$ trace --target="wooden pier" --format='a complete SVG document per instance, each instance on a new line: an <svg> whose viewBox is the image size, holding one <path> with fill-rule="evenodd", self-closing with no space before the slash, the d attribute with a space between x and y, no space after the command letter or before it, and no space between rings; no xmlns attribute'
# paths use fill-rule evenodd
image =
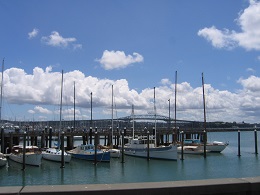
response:
<svg viewBox="0 0 260 195"><path fill-rule="evenodd" d="M1 147L1 152L5 154L11 151L7 149L12 147L14 145L18 145L26 132L27 144L30 145L36 145L41 148L52 147L52 142L54 138L57 139L62 133L66 140L67 144L66 149L69 150L74 148L74 141L75 137L81 137L82 143L85 144L87 143L94 144L94 135L96 131L99 139L97 140L104 139L104 145L111 145L113 138L113 143L115 147L122 144L120 142L120 137L123 132L125 137L131 137L133 134L133 130L125 128L121 129L115 128L112 133L111 128L107 129L99 128L91 129L93 128L86 129L82 128L72 129L68 129L64 131L60 132L52 128L47 128L47 127L43 130L31 130L28 128L23 129L19 129L12 131L6 132L5 129L1 129L1 146L3 142L5 147ZM170 129L163 127L165 128L156 128L156 140L158 145L168 145L175 141L181 141L181 136L180 132L184 133L186 139L194 138L203 140L204 132L202 128L184 128ZM241 131L257 131L260 129L256 127L249 128L251 127L239 128L207 128L207 132L218 132ZM155 135L155 129L153 128L149 129L146 128L142 129L135 129L134 136L146 136L148 131L151 134ZM177 140L174 140L176 134Z"/></svg>

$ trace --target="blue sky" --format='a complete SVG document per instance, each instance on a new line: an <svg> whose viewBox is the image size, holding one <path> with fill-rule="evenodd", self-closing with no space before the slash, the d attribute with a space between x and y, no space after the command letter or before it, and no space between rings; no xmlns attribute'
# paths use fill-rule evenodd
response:
<svg viewBox="0 0 260 195"><path fill-rule="evenodd" d="M260 111L260 79L259 75L260 55L260 2L251 0L215 1L202 0L198 1L168 0L133 0L129 1L105 0L90 1L86 0L69 1L59 0L36 1L0 0L0 22L1 26L0 37L0 56L4 61L3 103L2 118L14 120L59 120L60 89L61 83L61 71L64 70L63 119L73 119L73 84L75 80L76 94L76 119L90 119L90 92L93 92L93 119L110 118L111 112L112 84L114 89L115 117L130 116L132 104L136 114L145 114L153 112L153 88L156 87L156 110L157 114L168 116L168 99L171 99L171 111L173 116L174 111L175 71L178 71L177 102L177 118L189 120L203 120L203 109L201 77L203 71L205 83L207 115L207 121L241 122L242 121L254 123L259 121Z"/></svg>

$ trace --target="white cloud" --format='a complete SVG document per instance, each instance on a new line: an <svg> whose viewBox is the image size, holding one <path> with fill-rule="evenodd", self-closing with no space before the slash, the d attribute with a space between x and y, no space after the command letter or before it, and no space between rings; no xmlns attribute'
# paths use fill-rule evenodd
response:
<svg viewBox="0 0 260 195"><path fill-rule="evenodd" d="M171 81L167 78L163 78L165 79L162 79L160 83L163 85L170 85L171 83Z"/></svg>
<svg viewBox="0 0 260 195"><path fill-rule="evenodd" d="M48 37L42 37L42 39L41 39L44 44L49 45L55 47L67 48L71 43L74 50L75 49L82 48L82 45L80 44L72 44L75 43L77 41L76 38L72 37L73 38L65 38L60 35L57 31L53 31Z"/></svg>
<svg viewBox="0 0 260 195"><path fill-rule="evenodd" d="M33 31L28 33L28 38L31 39L37 36L39 32L39 30L35 28L32 30Z"/></svg>
<svg viewBox="0 0 260 195"><path fill-rule="evenodd" d="M118 80L100 79L96 77L88 76L79 71L65 72L64 75L63 106L64 104L63 115L64 119L73 119L74 87L74 80L76 85L76 116L79 120L84 116L85 119L90 117L90 94L92 91L93 110L96 111L95 118L102 113L104 118L111 118L111 108L112 84L114 91L114 100L117 112L122 116L126 116L131 114L131 106L135 105L135 113L142 114L146 114L153 111L154 88L146 88L139 92L129 88L128 80L122 79ZM37 66L30 75L23 70L16 68L11 68L4 71L4 97L9 104L22 105L34 105L33 109L26 111L36 117L41 117L48 116L49 119L53 119L52 115L56 115L57 121L59 116L61 72L52 72L51 67L47 67L45 71ZM208 121L242 121L246 118L252 120L251 122L255 122L258 120L257 109L260 109L260 78L255 76L251 76L245 79L241 78L237 82L243 86L241 90L234 93L227 91L222 91L215 89L209 84L205 84L207 115ZM203 121L203 110L202 87L193 88L188 82L177 83L177 118L185 120L198 120ZM171 99L172 108L172 112L175 110L173 105L175 93L175 85L171 83L169 79L164 78L161 85L156 87L156 105L158 114L168 115L168 99ZM48 107L56 107L56 111L51 111Z"/></svg>
<svg viewBox="0 0 260 195"><path fill-rule="evenodd" d="M45 114L52 114L52 111L51 111L46 108L44 108L40 106L35 106L34 110L36 111L34 112Z"/></svg>
<svg viewBox="0 0 260 195"><path fill-rule="evenodd" d="M233 30L223 29L225 30L220 30L213 26L209 28L204 28L199 30L198 33L199 36L203 37L210 42L214 47L219 48L226 48L231 49L235 47L239 46L248 50L260 50L260 2L251 0L248 8L242 11L238 18L236 19L237 23L241 30L239 33Z"/></svg>
<svg viewBox="0 0 260 195"><path fill-rule="evenodd" d="M105 50L101 58L102 59L96 60L99 61L104 69L108 70L125 68L130 65L130 64L143 62L143 56L135 52L134 51L133 55L127 55L123 52L125 51L111 51Z"/></svg>
<svg viewBox="0 0 260 195"><path fill-rule="evenodd" d="M252 68L247 68L246 71L248 72L255 73L255 70Z"/></svg>

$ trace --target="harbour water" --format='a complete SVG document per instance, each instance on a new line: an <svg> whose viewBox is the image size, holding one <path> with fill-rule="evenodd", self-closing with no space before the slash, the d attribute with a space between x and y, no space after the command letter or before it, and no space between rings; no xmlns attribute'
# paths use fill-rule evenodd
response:
<svg viewBox="0 0 260 195"><path fill-rule="evenodd" d="M260 165L259 154L255 155L255 144L254 132L241 132L241 157L238 156L238 132L208 133L208 141L220 141L229 142L228 146L222 153L218 154L208 153L206 158L201 155L184 155L184 160L173 161L155 160L150 160L139 158L125 156L123 164L121 159L111 159L111 163L99 163L95 165L91 162L76 159L72 159L69 164L65 164L65 168L60 168L60 163L43 160L41 167L26 166L26 170L22 171L22 165L9 160L8 166L0 168L0 186L14 186L37 185L56 185L79 184L103 184L122 183L145 182L175 181L182 180L212 179L217 178L239 178L260 176ZM257 144L259 149L260 141L260 137Z"/></svg>

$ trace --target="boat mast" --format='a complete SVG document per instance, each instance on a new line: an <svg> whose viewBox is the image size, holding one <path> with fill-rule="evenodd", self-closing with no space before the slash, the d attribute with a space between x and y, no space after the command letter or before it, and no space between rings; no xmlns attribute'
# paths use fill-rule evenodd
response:
<svg viewBox="0 0 260 195"><path fill-rule="evenodd" d="M111 130L111 135L112 133L111 141L111 145L113 148L113 126L114 128L113 121L113 106L114 108L113 101L113 84L112 87L112 122L111 127L112 125Z"/></svg>
<svg viewBox="0 0 260 195"><path fill-rule="evenodd" d="M177 120L176 122L177 117L177 113L176 109L177 105L176 107L177 103L177 70L175 73L175 132L174 139L174 143L177 143Z"/></svg>
<svg viewBox="0 0 260 195"><path fill-rule="evenodd" d="M2 104L3 90L3 79L4 65L4 60L3 58L2 64L2 68L1 83L1 95L0 99L1 97L0 104L0 125L2 122Z"/></svg>
<svg viewBox="0 0 260 195"><path fill-rule="evenodd" d="M156 133L157 117L156 119L157 115L156 117L156 108L155 95L155 86L154 88L154 111L155 123L155 127L154 131L155 129L154 134L155 142L155 146L157 146Z"/></svg>
<svg viewBox="0 0 260 195"><path fill-rule="evenodd" d="M76 122L75 117L75 94L76 96L75 89L75 80L74 83L74 122L73 127L74 125L73 129L75 132L75 120Z"/></svg>
<svg viewBox="0 0 260 195"><path fill-rule="evenodd" d="M203 138L204 146L204 158L206 158L206 149L207 137L206 122L206 108L205 97L204 82L204 77L202 72L202 82L203 96L203 100L204 116L204 134Z"/></svg>
<svg viewBox="0 0 260 195"><path fill-rule="evenodd" d="M60 107L60 116L59 129L59 133L58 131L59 135L58 138L59 136L58 146L60 149L60 138L61 128L62 114L62 103L63 89L63 71L62 69L62 73L61 86L61 92Z"/></svg>

